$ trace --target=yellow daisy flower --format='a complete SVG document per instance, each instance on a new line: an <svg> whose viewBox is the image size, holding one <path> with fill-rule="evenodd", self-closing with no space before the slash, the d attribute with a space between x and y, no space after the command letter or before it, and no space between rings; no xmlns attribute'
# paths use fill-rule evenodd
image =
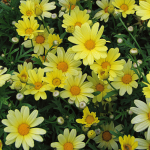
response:
<svg viewBox="0 0 150 150"><path fill-rule="evenodd" d="M138 5L135 6L136 14L136 15L141 17L141 20L144 20L150 19L149 10L150 5L150 1L140 1L139 3L139 7ZM150 20L149 20L147 26L150 27Z"/></svg>
<svg viewBox="0 0 150 150"><path fill-rule="evenodd" d="M150 71L149 74L146 75L147 81L148 81L148 83L144 82L143 83L146 84L148 87L145 87L143 88L143 91L142 91L144 94L146 98L150 98ZM149 84L148 84L149 83Z"/></svg>
<svg viewBox="0 0 150 150"><path fill-rule="evenodd" d="M128 16L126 15L133 14L134 14L135 10L134 9L135 4L135 0L115 0L111 3L120 10L118 11L121 12L123 17L125 18Z"/></svg>
<svg viewBox="0 0 150 150"><path fill-rule="evenodd" d="M2 146L3 146L1 139L0 141L0 150L2 150Z"/></svg>
<svg viewBox="0 0 150 150"><path fill-rule="evenodd" d="M148 132L145 132L144 135L146 140L139 138L135 138L135 142L136 140L138 142L138 146L137 149L144 149L149 150L150 146L150 140L147 139L147 136Z"/></svg>
<svg viewBox="0 0 150 150"><path fill-rule="evenodd" d="M65 90L60 92L60 96L63 98L68 98L68 96L71 100L75 101L76 106L79 107L79 103L83 101L83 102L87 103L89 101L87 97L93 98L95 96L92 94L94 91L95 90L91 88L93 84L90 82L84 82L85 78L86 80L87 74L82 75L82 74L81 70L77 76L68 75L68 79L66 81L66 85L64 87Z"/></svg>
<svg viewBox="0 0 150 150"><path fill-rule="evenodd" d="M46 28L44 30L44 26L42 24L40 27L40 31L41 30L45 31L42 33L35 33L33 40L32 38L32 44L31 42L31 40L27 40L22 43L23 46L24 44L24 47L29 48L33 47L32 46L32 45L33 42L34 49L34 53L37 53L38 57L39 55L43 55L44 53L44 48L47 49L51 48L49 47L48 38L49 34ZM52 27L50 30L49 28L49 32L52 34L54 30Z"/></svg>
<svg viewBox="0 0 150 150"><path fill-rule="evenodd" d="M30 94L34 95L34 97L36 101L40 99L40 97L45 100L47 97L47 96L45 92L46 90L50 90L50 89L49 85L43 82L44 70L44 69L39 68L37 73L36 74L35 70L30 70L28 71L29 77L28 82L26 82L30 85L26 86L27 90L24 91L24 95L28 95Z"/></svg>
<svg viewBox="0 0 150 150"><path fill-rule="evenodd" d="M134 100L134 102L137 107L131 107L130 110L134 113L138 115L132 119L131 122L131 123L136 125L134 125L134 129L136 132L140 132L143 131L148 128L148 130L147 139L150 140L150 133L149 135L150 131L150 107L149 102L150 104L150 100L149 98L146 99L146 103L140 100Z"/></svg>
<svg viewBox="0 0 150 150"><path fill-rule="evenodd" d="M139 142L135 141L135 137L133 136L130 137L130 135L126 136L125 134L123 138L120 136L119 137L119 141L121 145L121 149L124 150L135 150L137 148L138 144L138 143Z"/></svg>
<svg viewBox="0 0 150 150"><path fill-rule="evenodd" d="M7 126L7 127L4 128L4 131L10 133L6 136L6 140L5 144L8 145L9 145L15 142L15 147L18 148L22 145L24 150L29 150L29 147L34 147L34 140L41 142L43 141L43 138L39 135L42 135L46 133L47 132L43 129L39 128L34 128L34 127L39 125L40 124L44 121L44 118L42 117L38 117L37 119L38 111L39 110L34 110L30 115L29 108L26 106L22 106L20 111L17 109L14 110L16 111L9 110L8 112L7 119L3 119L2 122L3 124Z"/></svg>
<svg viewBox="0 0 150 150"><path fill-rule="evenodd" d="M63 16L64 18L62 26L63 28L67 28L69 26L75 26L73 27L77 26L81 27L82 23L83 24L87 22L90 26L92 23L91 19L90 21L89 18L90 17L88 13L87 15L87 10L81 11L77 5L73 10L72 10L70 15L68 14L64 14Z"/></svg>
<svg viewBox="0 0 150 150"><path fill-rule="evenodd" d="M108 87L108 83L102 82L104 81L99 80L98 76L92 71L92 77L90 76L87 77L88 81L93 83L93 86L92 86L94 90L94 92L99 91L101 92L99 95L95 96L94 97L92 100L93 103L100 102L101 102L104 96L106 96L107 93L111 91L111 89L106 88Z"/></svg>
<svg viewBox="0 0 150 150"><path fill-rule="evenodd" d="M113 150L118 150L118 144L115 142L118 141L118 137L117 139L116 136L112 135L109 131L110 130L117 133L117 131L121 131L123 128L121 124L115 127L114 128L114 123L112 122L109 124L100 126L103 128L103 131L101 131L101 134L100 134L93 139L96 143L100 143L97 147L101 149L104 147L104 149L108 149L107 148L110 150L115 149ZM126 149L121 149L124 150Z"/></svg>
<svg viewBox="0 0 150 150"><path fill-rule="evenodd" d="M96 112L91 112L91 114L88 107L87 107L83 110L83 114L84 114L82 118L83 119L76 119L76 122L81 124L85 124L85 127L91 127L91 125L99 123L100 119L99 121L97 116L96 118Z"/></svg>
<svg viewBox="0 0 150 150"><path fill-rule="evenodd" d="M110 0L110 2L107 0L104 0L100 1L96 1L96 4L101 8L103 9L99 11L94 15L94 18L99 19L100 17L100 21L103 21L104 19L104 22L107 22L109 18L110 12L109 14L108 9L111 5L112 7L112 0Z"/></svg>
<svg viewBox="0 0 150 150"><path fill-rule="evenodd" d="M65 53L64 49L59 47L57 49L57 56L51 53L48 53L47 58L48 62L43 63L43 64L48 67L45 67L44 70L45 72L49 72L54 70L56 67L58 70L62 70L63 73L67 76L69 75L67 74L76 75L74 76L78 75L78 73L81 69L82 68L77 68L81 65L81 61L77 61L73 60L74 54L72 54L68 52Z"/></svg>
<svg viewBox="0 0 150 150"><path fill-rule="evenodd" d="M86 65L92 65L94 62L94 60L97 60L101 58L106 58L107 56L107 50L108 48L104 45L106 44L106 40L104 39L100 39L100 38L102 35L104 28L104 26L101 26L100 30L98 32L99 24L97 21L92 27L92 29L91 29L89 24L87 23L83 23L85 24L81 25L81 28L78 26L77 25L73 34L73 36L68 37L68 40L73 43L78 44L74 46L73 45L72 50L76 54L74 57L75 60L83 59L83 64Z"/></svg>
<svg viewBox="0 0 150 150"><path fill-rule="evenodd" d="M10 80L11 75L9 74L4 74L7 70L7 68L2 66L0 66L0 87L2 87L9 78Z"/></svg>
<svg viewBox="0 0 150 150"><path fill-rule="evenodd" d="M85 135L83 134L81 134L76 137L77 131L76 133L76 129L72 129L70 133L69 134L69 130L67 127L64 131L64 134L59 134L58 137L58 141L60 142L55 142L51 143L51 147L61 150L77 150L81 149L85 147L85 143L83 142L81 142L85 139Z"/></svg>
<svg viewBox="0 0 150 150"><path fill-rule="evenodd" d="M119 95L122 96L124 95L126 91L127 91L127 92L130 96L132 93L132 87L136 88L138 87L138 83L134 80L137 80L138 79L138 75L132 70L131 71L132 64L131 60L127 60L129 61L124 65L123 71L124 75L114 78L114 82L110 83L117 89L121 89L119 91Z"/></svg>
<svg viewBox="0 0 150 150"><path fill-rule="evenodd" d="M11 89L15 89L15 85L17 82L21 83L22 87L20 91L20 92L24 92L22 91L25 90L28 79L28 73L29 69L33 69L33 65L30 61L29 63L25 62L24 62L22 66L22 64L18 65L18 72L13 72L12 76L11 77L12 81L13 79L13 83L10 87Z"/></svg>
<svg viewBox="0 0 150 150"><path fill-rule="evenodd" d="M62 70L55 69L51 72L47 72L46 75L47 76L43 78L43 81L49 84L49 86L53 89L51 91L55 89L56 87L63 88L65 84L65 82L67 78L68 77L65 77L62 71Z"/></svg>
<svg viewBox="0 0 150 150"><path fill-rule="evenodd" d="M119 50L118 48L112 48L108 51L107 56L106 58L102 58L98 60L96 60L96 62L92 65L89 67L93 70L94 70L95 73L99 73L101 69L106 70L108 69L109 71L109 80L113 81L114 78L119 76L123 76L124 74L122 70L123 70L123 67L125 63L125 60L121 59L123 60L120 60L116 61L117 57L118 59L120 55Z"/></svg>
<svg viewBox="0 0 150 150"><path fill-rule="evenodd" d="M32 15L30 18L30 20L27 18L23 18L23 21L21 20L18 21L18 23L15 23L15 26L18 28L16 29L19 35L21 36L25 36L24 40L27 40L29 37L29 39L33 39L35 33L38 32L43 32L43 30L37 30L38 26L39 28L39 23L38 25L37 20L36 21Z"/></svg>
<svg viewBox="0 0 150 150"><path fill-rule="evenodd" d="M34 12L34 3L30 1L21 1L21 3L19 7L20 11L23 15L22 18L26 17L29 18L32 17L30 16L36 17L35 13Z"/></svg>

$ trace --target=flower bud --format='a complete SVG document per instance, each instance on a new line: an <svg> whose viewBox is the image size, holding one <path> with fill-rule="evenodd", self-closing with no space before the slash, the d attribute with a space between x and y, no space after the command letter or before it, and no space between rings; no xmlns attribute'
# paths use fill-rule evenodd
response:
<svg viewBox="0 0 150 150"><path fill-rule="evenodd" d="M96 129L95 130L96 135L99 135L101 132L102 131L98 128Z"/></svg>
<svg viewBox="0 0 150 150"><path fill-rule="evenodd" d="M86 103L83 101L79 103L79 107L80 109L84 109L86 107Z"/></svg>
<svg viewBox="0 0 150 150"><path fill-rule="evenodd" d="M130 109L128 112L129 115L132 115L133 113Z"/></svg>
<svg viewBox="0 0 150 150"><path fill-rule="evenodd" d="M124 41L123 40L122 38L118 38L117 41L118 44L120 44Z"/></svg>
<svg viewBox="0 0 150 150"><path fill-rule="evenodd" d="M137 62L140 66L142 64L142 60L137 60Z"/></svg>
<svg viewBox="0 0 150 150"><path fill-rule="evenodd" d="M85 127L85 125L82 126L82 131L85 132L87 132L89 129L89 127Z"/></svg>
<svg viewBox="0 0 150 150"><path fill-rule="evenodd" d="M24 96L22 93L17 93L16 98L16 99L20 101L23 100Z"/></svg>
<svg viewBox="0 0 150 150"><path fill-rule="evenodd" d="M121 12L119 12L116 8L113 14L114 18L117 19L121 17Z"/></svg>
<svg viewBox="0 0 150 150"><path fill-rule="evenodd" d="M89 8L87 11L87 14L90 14L91 12L91 10Z"/></svg>
<svg viewBox="0 0 150 150"><path fill-rule="evenodd" d="M5 57L5 54L1 54L1 57Z"/></svg>
<svg viewBox="0 0 150 150"><path fill-rule="evenodd" d="M108 13L113 14L114 12L114 6L112 5L111 4L108 8Z"/></svg>
<svg viewBox="0 0 150 150"><path fill-rule="evenodd" d="M57 123L60 125L64 124L64 118L62 117L58 117L57 119Z"/></svg>
<svg viewBox="0 0 150 150"><path fill-rule="evenodd" d="M11 103L10 104L9 102L8 107L11 107Z"/></svg>
<svg viewBox="0 0 150 150"><path fill-rule="evenodd" d="M112 114L108 117L111 119L115 118L114 117L114 115Z"/></svg>
<svg viewBox="0 0 150 150"><path fill-rule="evenodd" d="M66 8L65 7L61 7L61 11L64 11L62 12L66 11Z"/></svg>
<svg viewBox="0 0 150 150"><path fill-rule="evenodd" d="M14 80L10 79L6 81L9 82L10 85L12 85L13 81Z"/></svg>
<svg viewBox="0 0 150 150"><path fill-rule="evenodd" d="M57 14L55 13L54 12L51 16L52 19L57 19Z"/></svg>
<svg viewBox="0 0 150 150"><path fill-rule="evenodd" d="M55 90L53 93L54 98L55 97L58 97L59 95L60 94L58 90Z"/></svg>
<svg viewBox="0 0 150 150"><path fill-rule="evenodd" d="M14 87L17 91L22 89L22 85L21 82L17 81L14 85Z"/></svg>
<svg viewBox="0 0 150 150"><path fill-rule="evenodd" d="M68 103L70 104L74 104L74 101L70 99L68 99Z"/></svg>
<svg viewBox="0 0 150 150"><path fill-rule="evenodd" d="M89 130L87 134L87 135L89 139L93 139L96 135L95 131L93 130Z"/></svg>
<svg viewBox="0 0 150 150"><path fill-rule="evenodd" d="M15 21L12 21L12 25L16 25L14 24L18 22Z"/></svg>
<svg viewBox="0 0 150 150"><path fill-rule="evenodd" d="M137 65L134 61L133 66L135 68L137 68Z"/></svg>
<svg viewBox="0 0 150 150"><path fill-rule="evenodd" d="M42 15L43 11L40 6L41 5L36 5L35 10L35 14L37 17Z"/></svg>
<svg viewBox="0 0 150 150"><path fill-rule="evenodd" d="M129 32L133 32L134 29L133 26L129 26L128 29Z"/></svg>
<svg viewBox="0 0 150 150"><path fill-rule="evenodd" d="M15 37L14 37L11 39L12 43L17 44L19 42L19 38Z"/></svg>
<svg viewBox="0 0 150 150"><path fill-rule="evenodd" d="M66 31L66 32L70 33L73 33L75 28L73 25L69 25L71 26L67 26Z"/></svg>
<svg viewBox="0 0 150 150"><path fill-rule="evenodd" d="M136 48L132 48L131 50L130 48L130 53L132 56L136 56L138 53L138 49Z"/></svg>
<svg viewBox="0 0 150 150"><path fill-rule="evenodd" d="M54 40L53 43L54 46L58 46L59 44L60 43L56 40Z"/></svg>
<svg viewBox="0 0 150 150"><path fill-rule="evenodd" d="M13 60L12 62L11 60L11 64L14 64Z"/></svg>

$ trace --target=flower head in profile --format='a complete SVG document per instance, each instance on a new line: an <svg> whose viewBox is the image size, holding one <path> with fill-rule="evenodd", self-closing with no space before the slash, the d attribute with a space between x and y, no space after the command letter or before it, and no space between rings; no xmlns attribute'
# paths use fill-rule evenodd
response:
<svg viewBox="0 0 150 150"><path fill-rule="evenodd" d="M30 18L31 19L25 18L23 18L23 21L21 20L18 21L18 23L15 23L15 26L18 28L16 29L17 31L20 36L25 36L24 40L27 40L29 37L29 39L33 39L33 38L35 34L35 33L40 32L45 32L42 30L37 30L39 26L38 22L37 24L37 19L36 21L32 15Z"/></svg>
<svg viewBox="0 0 150 150"><path fill-rule="evenodd" d="M81 142L85 139L85 135L83 134L81 134L76 137L77 131L76 133L76 129L72 129L69 133L69 129L67 127L64 131L64 134L59 134L58 137L58 141L60 142L55 142L51 143L51 147L62 150L72 150L76 149L77 150L81 149L85 147L85 143L83 142Z"/></svg>
<svg viewBox="0 0 150 150"><path fill-rule="evenodd" d="M30 114L29 108L26 106L22 106L20 111L17 109L14 110L16 111L9 110L8 112L7 119L3 119L2 122L2 123L8 127L3 128L5 132L10 133L6 136L6 140L5 144L8 145L9 145L15 142L15 147L18 148L22 145L24 150L29 150L29 147L34 147L34 140L41 142L43 141L43 138L39 135L42 135L46 133L47 132L43 129L39 128L33 128L35 127L42 123L44 120L44 118L42 117L37 117L38 113L38 110L35 110Z"/></svg>
<svg viewBox="0 0 150 150"><path fill-rule="evenodd" d="M112 84L116 89L120 89L119 91L119 95L123 96L125 94L126 90L128 94L131 95L132 93L132 87L136 88L138 87L138 83L134 80L137 80L138 79L138 75L133 71L135 70L131 70L132 65L132 61L131 60L127 60L129 61L124 65L123 72L124 74L118 77L114 78L114 82L112 82Z"/></svg>
<svg viewBox="0 0 150 150"><path fill-rule="evenodd" d="M104 125L104 123L101 127L103 128L103 132L102 130L101 133L93 139L96 143L100 143L99 144L97 147L101 149L104 147L104 149L108 149L107 148L110 150L115 149L113 150L118 150L118 144L115 142L118 141L118 138L117 138L108 131L110 130L116 133L118 132L116 131L121 131L123 128L121 124L115 127L114 128L114 124L112 121L110 124ZM121 149L124 150L126 149Z"/></svg>
<svg viewBox="0 0 150 150"><path fill-rule="evenodd" d="M121 145L121 149L124 150L135 150L137 148L138 144L138 143L139 142L135 141L135 137L133 136L127 135L129 136L124 135L123 138L120 136L119 137L119 141Z"/></svg>
<svg viewBox="0 0 150 150"><path fill-rule="evenodd" d="M84 114L82 118L83 119L76 119L76 122L79 123L84 124L86 128L87 127L91 127L91 125L99 123L100 119L99 121L97 116L96 118L96 112L91 112L91 114L88 107L87 107L83 110L83 114Z"/></svg>
<svg viewBox="0 0 150 150"><path fill-rule="evenodd" d="M106 44L106 40L104 39L100 39L102 35L104 30L104 26L101 26L100 30L98 30L99 26L99 23L97 22L92 26L92 30L87 22L80 26L82 27L76 26L74 33L73 31L73 36L68 37L68 40L73 43L78 45L73 46L72 49L72 50L75 54L74 59L76 60L83 59L83 64L86 65L92 65L94 62L94 60L97 60L101 58L106 58L107 56L107 50L108 48L104 45Z"/></svg>
<svg viewBox="0 0 150 150"><path fill-rule="evenodd" d="M115 0L111 3L120 10L118 11L121 12L123 17L125 18L128 16L126 15L133 14L134 14L135 10L134 11L135 4L135 0Z"/></svg>
<svg viewBox="0 0 150 150"><path fill-rule="evenodd" d="M45 92L46 91L50 90L50 88L48 84L44 82L43 83L44 69L39 68L37 72L37 74L35 70L29 70L28 72L29 76L28 83L27 81L28 85L25 87L28 88L24 91L24 95L28 95L30 94L34 95L35 100L39 100L41 96L42 99L46 99L47 97L47 96Z"/></svg>
<svg viewBox="0 0 150 150"><path fill-rule="evenodd" d="M4 74L7 70L7 68L2 66L0 66L0 87L2 87L9 78L10 80L11 75L9 74Z"/></svg>
<svg viewBox="0 0 150 150"><path fill-rule="evenodd" d="M68 14L64 14L63 16L64 18L62 26L63 28L67 28L69 26L75 26L73 27L77 26L81 27L82 23L83 24L87 22L90 26L92 23L91 19L90 21L89 18L90 17L88 13L87 15L87 10L81 11L77 5L73 10L72 10L70 15Z"/></svg>
<svg viewBox="0 0 150 150"><path fill-rule="evenodd" d="M87 97L93 98L95 96L92 94L94 91L94 89L92 89L92 85L94 85L90 82L84 82L87 76L87 74L82 75L82 74L81 70L77 76L68 75L68 79L66 81L66 85L64 87L65 90L60 92L60 96L63 98L69 98L74 101L75 101L76 106L79 107L79 103L82 102L88 103L87 102L90 100Z"/></svg>
<svg viewBox="0 0 150 150"><path fill-rule="evenodd" d="M134 100L134 104L138 107L131 107L130 110L134 113L138 115L134 117L131 121L132 124L136 124L134 125L134 129L136 132L140 132L143 131L148 128L148 130L147 139L150 140L150 133L149 135L150 131L150 107L149 102L150 104L150 98L147 98L146 101L146 103L140 100Z"/></svg>

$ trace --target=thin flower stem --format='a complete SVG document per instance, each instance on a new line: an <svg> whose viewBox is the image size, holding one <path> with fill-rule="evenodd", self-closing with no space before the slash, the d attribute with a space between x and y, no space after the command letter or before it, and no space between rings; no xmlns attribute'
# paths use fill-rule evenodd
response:
<svg viewBox="0 0 150 150"><path fill-rule="evenodd" d="M16 43L13 43L10 49L9 54L11 52L15 44Z"/></svg>
<svg viewBox="0 0 150 150"><path fill-rule="evenodd" d="M90 137L85 144L86 146L90 140Z"/></svg>
<svg viewBox="0 0 150 150"><path fill-rule="evenodd" d="M51 50L54 45L53 44L47 52L45 56L44 61L45 62L48 52Z"/></svg>
<svg viewBox="0 0 150 150"><path fill-rule="evenodd" d="M116 91L118 91L110 82L107 78L107 81L112 88Z"/></svg>
<svg viewBox="0 0 150 150"><path fill-rule="evenodd" d="M49 34L50 34L50 32L47 27L43 18L42 17L41 15L40 18L41 18L43 23Z"/></svg>

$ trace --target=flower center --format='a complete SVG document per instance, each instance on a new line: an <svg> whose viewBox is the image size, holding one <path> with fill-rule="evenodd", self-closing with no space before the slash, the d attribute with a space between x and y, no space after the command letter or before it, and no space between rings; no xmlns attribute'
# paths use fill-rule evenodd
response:
<svg viewBox="0 0 150 150"><path fill-rule="evenodd" d="M36 90L38 90L42 87L42 83L38 82L34 83L35 87Z"/></svg>
<svg viewBox="0 0 150 150"><path fill-rule="evenodd" d="M32 11L28 10L26 13L27 16L31 16L32 15Z"/></svg>
<svg viewBox="0 0 150 150"><path fill-rule="evenodd" d="M96 86L96 90L101 92L104 91L104 86L101 84L97 84Z"/></svg>
<svg viewBox="0 0 150 150"><path fill-rule="evenodd" d="M89 50L91 50L95 48L95 42L93 40L90 40L86 41L84 45L85 45L85 47Z"/></svg>
<svg viewBox="0 0 150 150"><path fill-rule="evenodd" d="M126 4L122 4L120 7L121 9L125 11L128 10L128 6Z"/></svg>
<svg viewBox="0 0 150 150"><path fill-rule="evenodd" d="M69 142L68 142L64 144L64 150L73 150L73 144Z"/></svg>
<svg viewBox="0 0 150 150"><path fill-rule="evenodd" d="M73 95L79 95L80 91L80 88L77 86L72 86L70 90L70 91L72 94Z"/></svg>
<svg viewBox="0 0 150 150"><path fill-rule="evenodd" d="M103 62L102 65L103 70L104 69L107 69L107 66L110 66L110 63L106 61L107 62Z"/></svg>
<svg viewBox="0 0 150 150"><path fill-rule="evenodd" d="M125 146L124 144L124 150L132 150L132 147L130 145L126 144Z"/></svg>
<svg viewBox="0 0 150 150"><path fill-rule="evenodd" d="M95 121L94 120L93 116L89 115L88 115L85 121L89 124L91 124Z"/></svg>
<svg viewBox="0 0 150 150"><path fill-rule="evenodd" d="M150 121L150 111L148 114L148 118Z"/></svg>
<svg viewBox="0 0 150 150"><path fill-rule="evenodd" d="M36 37L36 43L40 44L44 43L45 39L43 36L39 35Z"/></svg>
<svg viewBox="0 0 150 150"><path fill-rule="evenodd" d="M62 72L66 72L68 68L68 66L66 62L60 62L59 64L58 62L57 69L62 70Z"/></svg>
<svg viewBox="0 0 150 150"><path fill-rule="evenodd" d="M55 78L56 79L53 79L52 83L54 83L52 84L56 86L60 85L61 81L59 78Z"/></svg>
<svg viewBox="0 0 150 150"><path fill-rule="evenodd" d="M132 80L132 79L131 75L127 74L122 77L122 82L126 84L129 84Z"/></svg>
<svg viewBox="0 0 150 150"><path fill-rule="evenodd" d="M78 22L77 23L76 21L75 26L77 26L81 27L82 23Z"/></svg>
<svg viewBox="0 0 150 150"><path fill-rule="evenodd" d="M73 10L74 9L76 5L71 5L71 10ZM70 6L69 4L69 8L70 10Z"/></svg>
<svg viewBox="0 0 150 150"><path fill-rule="evenodd" d="M104 141L108 141L111 140L112 136L109 131L105 131L104 133L103 131L102 137Z"/></svg>
<svg viewBox="0 0 150 150"><path fill-rule="evenodd" d="M20 125L19 124L18 131L20 134L20 135L24 135L23 136L28 134L30 129L30 126L24 123Z"/></svg>
<svg viewBox="0 0 150 150"><path fill-rule="evenodd" d="M108 13L108 7L107 7L104 9L105 13Z"/></svg>
<svg viewBox="0 0 150 150"><path fill-rule="evenodd" d="M30 28L29 28L25 30L25 33L28 34L32 34L33 30Z"/></svg>

